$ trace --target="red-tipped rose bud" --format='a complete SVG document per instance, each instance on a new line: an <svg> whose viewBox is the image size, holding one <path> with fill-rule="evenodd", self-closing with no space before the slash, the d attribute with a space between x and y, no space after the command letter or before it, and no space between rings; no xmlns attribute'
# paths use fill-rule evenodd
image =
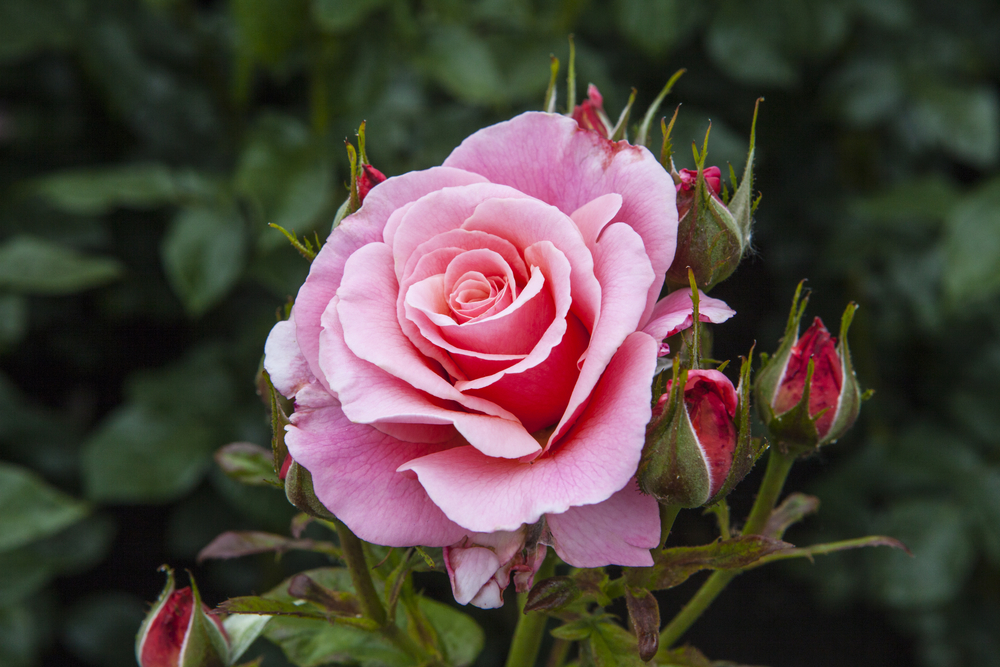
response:
<svg viewBox="0 0 1000 667"><path fill-rule="evenodd" d="M369 164L361 164L361 171L357 182L359 201L362 203L371 189L380 183L386 180L387 177L380 171Z"/></svg>
<svg viewBox="0 0 1000 667"><path fill-rule="evenodd" d="M856 305L849 305L842 320L839 346L818 317L800 338L798 333L807 298L800 300L801 283L793 300L792 310L780 350L765 363L758 375L754 387L761 418L781 447L804 453L842 437L856 419L860 408L861 392L852 367L846 336Z"/></svg>
<svg viewBox="0 0 1000 667"><path fill-rule="evenodd" d="M722 190L721 171L718 167L704 167L707 150L707 140L700 153L696 150L697 169L675 171L671 160L671 171L677 191L678 225L677 247L674 260L666 275L667 284L675 287L688 285L688 268L693 269L698 287L707 291L730 276L737 267L750 245L753 205L751 198L755 136L756 108L755 110L747 161L740 184L730 196Z"/></svg>
<svg viewBox="0 0 1000 667"><path fill-rule="evenodd" d="M738 403L738 395L730 380L717 370L692 370L683 372L668 384L667 390L654 408L653 417L647 429L647 439L637 474L640 488L665 504L698 508L714 497L726 481L733 463L738 434L735 422ZM675 390L683 380L683 392Z"/></svg>
<svg viewBox="0 0 1000 667"><path fill-rule="evenodd" d="M582 129L595 131L605 138L611 138L612 125L603 108L603 97L593 84L588 85L588 98L574 108L572 117Z"/></svg>
<svg viewBox="0 0 1000 667"><path fill-rule="evenodd" d="M698 171L684 168L680 170L679 174L680 182L676 184L676 188L679 195L683 192L690 192L694 190L696 186ZM721 194L721 169L715 165L704 169L703 172L704 177L711 194L717 196Z"/></svg>
<svg viewBox="0 0 1000 667"><path fill-rule="evenodd" d="M136 657L140 667L221 667L227 663L229 648L228 637L219 618L209 613L209 608L202 603L196 585L175 590L173 571L167 568L167 583L157 602L141 626L136 641Z"/></svg>

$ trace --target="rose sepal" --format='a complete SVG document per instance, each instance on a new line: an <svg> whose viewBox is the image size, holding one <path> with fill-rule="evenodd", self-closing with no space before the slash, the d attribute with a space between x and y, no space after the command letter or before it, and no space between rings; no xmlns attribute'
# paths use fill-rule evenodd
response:
<svg viewBox="0 0 1000 667"><path fill-rule="evenodd" d="M293 460L287 470L284 482L286 497L292 505L309 516L330 521L335 520L335 516L320 502L315 493L310 472Z"/></svg>

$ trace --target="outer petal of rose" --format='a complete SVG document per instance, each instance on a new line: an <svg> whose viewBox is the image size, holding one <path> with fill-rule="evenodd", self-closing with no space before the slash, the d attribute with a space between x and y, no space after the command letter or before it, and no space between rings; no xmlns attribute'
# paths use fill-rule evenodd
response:
<svg viewBox="0 0 1000 667"><path fill-rule="evenodd" d="M477 596L484 585L492 579L500 567L501 562L497 555L490 549L473 545L466 547L445 547L444 554L445 563L456 602L463 605L467 604Z"/></svg>
<svg viewBox="0 0 1000 667"><path fill-rule="evenodd" d="M523 523L534 523L544 514L562 514L571 507L602 502L624 487L635 472L644 442L645 428L650 416L650 384L655 366L657 343L645 333L637 332L630 335L621 346L596 387L584 412L556 451L531 463L491 458L471 447L458 447L413 460L401 466L400 471L413 471L430 496L447 516L469 530L480 532L517 529Z"/></svg>
<svg viewBox="0 0 1000 667"><path fill-rule="evenodd" d="M406 382L355 356L346 346L341 321L337 313L337 298L324 314L321 338L321 364L331 383L336 389L343 410L351 421L362 424L385 423L416 424L452 424L466 440L491 456L504 457L518 457L537 453L541 448L512 414L507 418L449 409L447 401L429 396ZM473 397L463 397L466 401L490 404L494 409L501 410L487 401Z"/></svg>
<svg viewBox="0 0 1000 667"><path fill-rule="evenodd" d="M610 193L619 193L624 201L616 219L631 225L642 238L657 279L647 292L645 315L649 313L658 297L664 275L674 258L677 230L676 189L670 176L647 149L622 142L610 142L594 132L580 130L576 122L560 115L535 112L528 112L507 121L482 129L469 137L445 160L444 165L483 174L492 182L504 184L556 206L568 215L599 196Z"/></svg>
<svg viewBox="0 0 1000 667"><path fill-rule="evenodd" d="M428 194L416 201L402 217L394 234L392 246L397 276L401 281L407 264L417 247L438 235L460 228L482 202L496 198L532 200L529 196L506 186L489 183L477 183L462 187L445 188Z"/></svg>
<svg viewBox="0 0 1000 667"><path fill-rule="evenodd" d="M546 520L552 536L552 545L563 560L576 567L599 567L611 564L630 566L651 566L653 561L649 550L657 546L660 533L660 523L658 505L655 499L640 492L632 480L621 490L601 503L570 508L567 512L557 515L547 515Z"/></svg>
<svg viewBox="0 0 1000 667"><path fill-rule="evenodd" d="M556 208L533 199L490 199L479 205L472 216L461 225L463 229L484 231L508 240L516 247L524 249L541 241L549 241L568 258L571 271L570 280L573 310L589 330L593 330L601 305L601 287L594 275L593 257L574 221Z"/></svg>
<svg viewBox="0 0 1000 667"><path fill-rule="evenodd" d="M622 341L636 329L646 305L642 297L650 283L654 281L654 275L641 239L633 229L621 223L614 223L606 228L594 250L595 274L602 286L602 301L600 318L592 336L581 371L564 413L558 426L549 439L549 443L555 443L571 427Z"/></svg>
<svg viewBox="0 0 1000 667"><path fill-rule="evenodd" d="M444 546L456 542L467 532L452 522L437 508L417 482L394 471L400 464L414 457L442 450L454 444L418 444L401 442L366 425L352 423L343 413L336 399L327 394L325 406L317 400L318 392L314 392L309 406L298 404L287 431L285 441L294 460L311 472L316 497L363 540L389 546L433 545Z"/></svg>
<svg viewBox="0 0 1000 667"><path fill-rule="evenodd" d="M693 307L690 288L684 288L669 294L657 303L648 322L643 330L659 341L691 326L693 318ZM735 311L722 301L709 297L699 290L699 320L703 322L721 323L735 315Z"/></svg>
<svg viewBox="0 0 1000 667"><path fill-rule="evenodd" d="M265 357L264 366L275 389L288 398L292 398L304 386L316 380L302 354L296 339L294 311L288 320L278 322L272 329L265 344Z"/></svg>

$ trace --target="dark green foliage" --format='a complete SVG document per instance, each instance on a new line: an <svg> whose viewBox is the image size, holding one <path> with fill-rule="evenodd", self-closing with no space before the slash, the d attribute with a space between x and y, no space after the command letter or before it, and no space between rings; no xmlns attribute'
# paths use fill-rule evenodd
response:
<svg viewBox="0 0 1000 667"><path fill-rule="evenodd" d="M127 665L120 643L139 624L138 601L156 597L160 562L192 558L221 529L284 532L293 511L277 489L241 487L213 469L212 453L232 441L268 446L269 397L256 395L255 377L267 332L304 277L309 265L269 222L307 239L326 236L351 177L342 142L366 119L368 160L388 176L436 165L471 131L543 104L551 52L567 63L566 35L575 33L579 99L588 80L598 84L615 119L634 85L639 91L630 134L672 71L687 67L661 113L683 103L672 137L678 168L692 166L686 146L712 125L707 165L743 164L753 101L764 95L758 119L754 190L763 192L748 261L714 291L740 314L716 334L715 356L734 359L756 341L777 341L795 284L808 277L812 312L832 321L849 300L860 304L850 341L860 382L877 390L851 434L823 450L808 489L824 501L813 535L792 534L797 545L876 533L901 538L916 557L891 549L854 550L794 568L828 604L869 606L916 643L915 659L921 667L1000 666L1000 381L1000 49L1000 8L991 0L715 0L700 3L669 0L229 0L2 0L0 4L0 458L0 665ZM197 575L208 602L269 588L324 556L295 552L277 562L269 554L204 566ZM636 638L606 617L588 617L562 632L581 641L583 664L630 664ZM439 602L422 609L455 663L470 663L478 652L475 624ZM265 632L302 664L321 664L322 652L285 618ZM394 649L360 630L348 629L373 661L392 663ZM355 638L331 627L319 640L341 646ZM771 665L810 664L810 656L774 655ZM591 600L604 584L574 583ZM711 664L690 650L676 664ZM485 651L477 664L497 665L504 657ZM557 108L565 109L565 87L559 82Z"/></svg>

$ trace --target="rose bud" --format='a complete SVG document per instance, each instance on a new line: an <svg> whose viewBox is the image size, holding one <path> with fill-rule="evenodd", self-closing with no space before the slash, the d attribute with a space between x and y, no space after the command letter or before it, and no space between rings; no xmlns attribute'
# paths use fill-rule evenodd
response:
<svg viewBox="0 0 1000 667"><path fill-rule="evenodd" d="M647 438L637 474L640 488L664 504L698 508L714 498L727 481L737 444L738 429L735 423L738 403L737 391L726 376L715 370L683 370L668 383L667 389L653 409L653 416L647 429Z"/></svg>
<svg viewBox="0 0 1000 667"><path fill-rule="evenodd" d="M603 97L594 84L588 84L588 98L574 108L572 117L582 129L595 131L606 139L610 139L613 126L603 107Z"/></svg>
<svg viewBox="0 0 1000 667"><path fill-rule="evenodd" d="M460 604L471 604L484 609L497 608L503 606L503 594L509 583L510 576L513 571L517 592L527 592L531 587L535 576L545 557L546 547L538 541L538 534L532 539L528 527L522 526L519 530L511 532L502 531L488 534L474 534L467 536L457 544L444 548L443 556L456 601Z"/></svg>
<svg viewBox="0 0 1000 667"><path fill-rule="evenodd" d="M842 318L839 346L818 317L803 335L798 337L799 326L808 297L800 301L801 283L793 300L792 310L781 346L775 355L767 360L757 376L754 389L761 418L781 448L807 453L822 445L835 441L847 431L857 418L862 396L852 365L846 337L856 306L850 303Z"/></svg>
<svg viewBox="0 0 1000 667"><path fill-rule="evenodd" d="M666 277L667 283L673 287L688 285L688 267L693 269L698 287L707 291L730 276L739 264L750 244L752 215L755 205L751 200L755 135L756 109L755 110L748 156L741 183L729 197L721 188L721 170L717 167L704 167L707 145L695 156L699 163L697 170L682 169L679 173L671 165L671 171L677 190L677 203L679 220L677 253Z"/></svg>
<svg viewBox="0 0 1000 667"><path fill-rule="evenodd" d="M358 193L360 202L362 203L370 190L376 185L386 180L387 177L380 171L369 164L362 164L360 173L357 180Z"/></svg>
<svg viewBox="0 0 1000 667"><path fill-rule="evenodd" d="M136 639L136 657L140 667L221 667L228 663L229 639L219 618L211 614L209 608L202 603L197 587L192 579L191 586L176 590L173 571L166 567L167 583L158 600L147 616L140 628Z"/></svg>

